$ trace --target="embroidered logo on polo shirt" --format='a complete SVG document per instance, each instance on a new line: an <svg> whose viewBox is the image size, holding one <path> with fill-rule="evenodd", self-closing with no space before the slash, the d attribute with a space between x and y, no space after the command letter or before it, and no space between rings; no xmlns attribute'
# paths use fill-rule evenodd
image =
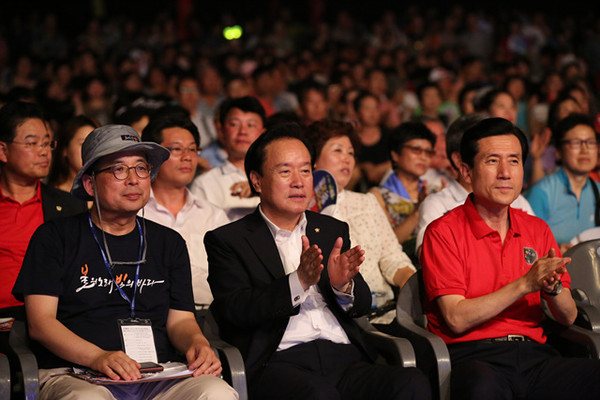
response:
<svg viewBox="0 0 600 400"><path fill-rule="evenodd" d="M523 249L523 253L525 261L528 265L532 265L538 259L538 255L535 249L528 247L524 247Z"/></svg>

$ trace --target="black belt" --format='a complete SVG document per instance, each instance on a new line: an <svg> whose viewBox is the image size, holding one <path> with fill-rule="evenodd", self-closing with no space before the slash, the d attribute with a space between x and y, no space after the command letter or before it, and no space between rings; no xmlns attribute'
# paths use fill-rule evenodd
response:
<svg viewBox="0 0 600 400"><path fill-rule="evenodd" d="M535 340L523 335L508 335L506 336L493 338L478 340L476 342L490 343L503 342L531 342Z"/></svg>

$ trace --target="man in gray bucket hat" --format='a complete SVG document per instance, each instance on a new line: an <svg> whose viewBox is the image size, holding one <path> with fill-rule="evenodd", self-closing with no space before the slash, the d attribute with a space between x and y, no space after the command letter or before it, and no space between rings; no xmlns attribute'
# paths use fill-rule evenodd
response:
<svg viewBox="0 0 600 400"><path fill-rule="evenodd" d="M158 144L141 142L137 132L125 125L107 125L94 130L86 139L82 147L83 168L75 178L71 194L84 199L95 199L90 212L49 222L38 228L31 240L13 294L19 299L24 299L31 338L42 345L34 348L40 369L40 398L45 399L104 399L127 398L162 399L174 398L237 399L237 393L218 377L222 366L195 321L189 259L184 239L173 230L136 216L148 201L151 182L157 174L159 167L169 156L169 151ZM177 352L184 354L193 378L143 383L133 382L141 377L140 363L177 361L180 357ZM65 374L69 367L81 366L100 372L113 380L132 381L126 384L95 385Z"/></svg>

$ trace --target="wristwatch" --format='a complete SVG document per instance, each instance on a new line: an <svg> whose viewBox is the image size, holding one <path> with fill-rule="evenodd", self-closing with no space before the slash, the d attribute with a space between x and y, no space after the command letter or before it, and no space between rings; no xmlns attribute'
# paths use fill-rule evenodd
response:
<svg viewBox="0 0 600 400"><path fill-rule="evenodd" d="M559 280L554 286L552 290L550 291L548 291L544 290L544 293L551 296L555 296L562 292L563 286L562 281Z"/></svg>

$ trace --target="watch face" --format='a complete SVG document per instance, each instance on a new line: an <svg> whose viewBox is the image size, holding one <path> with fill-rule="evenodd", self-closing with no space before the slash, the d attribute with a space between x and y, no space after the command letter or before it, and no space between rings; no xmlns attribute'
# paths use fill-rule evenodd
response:
<svg viewBox="0 0 600 400"><path fill-rule="evenodd" d="M562 291L563 287L562 281L558 281L554 286L552 290L550 291L545 291L545 293L549 295L554 296L558 295Z"/></svg>
<svg viewBox="0 0 600 400"><path fill-rule="evenodd" d="M562 292L563 286L562 281L558 281L558 282L555 287L553 291L553 294L558 294Z"/></svg>

